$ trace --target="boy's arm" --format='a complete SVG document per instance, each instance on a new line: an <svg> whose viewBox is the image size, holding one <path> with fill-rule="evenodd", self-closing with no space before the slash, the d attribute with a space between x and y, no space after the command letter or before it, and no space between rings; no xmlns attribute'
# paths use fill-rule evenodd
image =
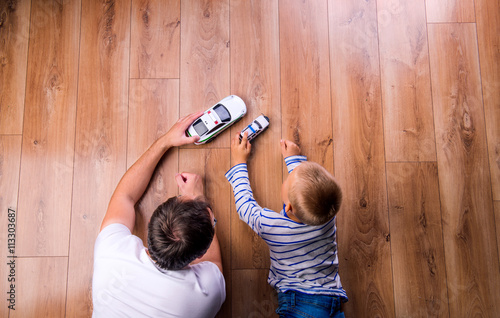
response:
<svg viewBox="0 0 500 318"><path fill-rule="evenodd" d="M307 161L307 157L300 154L301 152L299 147L294 143L288 140L281 140L280 143L282 153L289 175L301 162Z"/></svg>
<svg viewBox="0 0 500 318"><path fill-rule="evenodd" d="M249 225L258 235L260 231L260 220L262 209L254 199L248 176L247 163L241 163L232 167L225 175L227 179L230 183L233 189L234 196L237 213L239 214L240 219Z"/></svg>
<svg viewBox="0 0 500 318"><path fill-rule="evenodd" d="M249 133L245 132L241 142L239 139L239 133L234 136L231 143L231 150L233 167L227 172L225 176L232 186L235 199L236 209L239 215L240 219L247 223L256 233L259 233L260 225L260 219L262 208L257 203L253 196L253 193L250 184L246 162L250 154L251 146L247 139Z"/></svg>
<svg viewBox="0 0 500 318"><path fill-rule="evenodd" d="M296 167L302 163L302 162L307 161L307 157L302 155L293 155L295 156L290 156L285 158L284 160L287 167L288 173L290 174Z"/></svg>

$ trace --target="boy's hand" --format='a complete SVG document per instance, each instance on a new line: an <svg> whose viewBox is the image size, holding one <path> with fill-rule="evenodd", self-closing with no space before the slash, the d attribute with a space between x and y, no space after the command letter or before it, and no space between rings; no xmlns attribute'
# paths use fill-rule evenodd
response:
<svg viewBox="0 0 500 318"><path fill-rule="evenodd" d="M181 195L191 197L193 199L199 196L203 196L204 192L202 179L199 175L192 173L188 173L184 172L176 175L175 178L176 182L179 187L179 191Z"/></svg>
<svg viewBox="0 0 500 318"><path fill-rule="evenodd" d="M235 135L232 140L231 145L231 150L233 166L242 163L246 163L251 151L251 145L247 138L248 138L248 132L245 132L241 141L241 143L239 138L240 134L240 133L235 134Z"/></svg>
<svg viewBox="0 0 500 318"><path fill-rule="evenodd" d="M284 158L291 156L298 155L302 154L301 153L300 149L296 144L291 141L281 139L283 140L280 140L281 149L283 157Z"/></svg>

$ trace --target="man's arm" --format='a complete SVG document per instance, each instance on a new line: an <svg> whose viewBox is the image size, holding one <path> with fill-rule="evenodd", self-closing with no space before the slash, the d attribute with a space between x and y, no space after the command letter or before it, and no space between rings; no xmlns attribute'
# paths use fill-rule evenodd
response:
<svg viewBox="0 0 500 318"><path fill-rule="evenodd" d="M150 147L127 171L120 181L111 198L108 208L101 225L101 230L110 224L117 223L123 224L133 231L135 222L135 205L144 193L149 183L156 166L163 155L172 147L192 143L200 137L186 137L185 131L194 120L203 114L198 112L180 119L173 125L169 131L153 143Z"/></svg>
<svg viewBox="0 0 500 318"><path fill-rule="evenodd" d="M176 175L175 179L179 187L180 192L181 196L191 200L204 196L204 191L202 179L199 175L184 172ZM191 262L191 265L206 261L211 262L218 266L219 270L223 272L221 252L220 251L220 246L216 235L215 233L210 246L205 254L201 257ZM213 214L213 210L209 213Z"/></svg>
<svg viewBox="0 0 500 318"><path fill-rule="evenodd" d="M210 246L206 253L201 257L191 262L191 266L192 265L206 261L214 263L219 269L223 274L222 258L220 250L220 246L216 234L214 234L214 236Z"/></svg>

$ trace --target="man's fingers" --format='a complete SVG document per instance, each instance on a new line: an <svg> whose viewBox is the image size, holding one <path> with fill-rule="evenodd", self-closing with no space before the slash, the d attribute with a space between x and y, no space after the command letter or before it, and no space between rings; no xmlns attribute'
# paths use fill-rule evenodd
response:
<svg viewBox="0 0 500 318"><path fill-rule="evenodd" d="M178 173L178 174L175 175L175 179L178 186L181 187L181 185L183 185L186 181L186 179L182 176L183 175Z"/></svg>
<svg viewBox="0 0 500 318"><path fill-rule="evenodd" d="M188 116L188 117L191 121L195 121L193 120L195 119L202 116L204 112L203 111L199 111L194 113L193 113Z"/></svg>
<svg viewBox="0 0 500 318"><path fill-rule="evenodd" d="M183 119L184 121L184 125L186 126L186 130L195 120L196 119L203 115L203 112L196 112L187 116Z"/></svg>
<svg viewBox="0 0 500 318"><path fill-rule="evenodd" d="M193 143L198 141L200 138L200 136L191 136L193 137L188 137L189 143Z"/></svg>

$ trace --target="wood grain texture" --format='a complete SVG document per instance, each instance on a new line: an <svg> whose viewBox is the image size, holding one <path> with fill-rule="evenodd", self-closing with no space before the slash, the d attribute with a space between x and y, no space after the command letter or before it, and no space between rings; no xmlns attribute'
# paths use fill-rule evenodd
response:
<svg viewBox="0 0 500 318"><path fill-rule="evenodd" d="M233 270L233 277L232 285L233 295L233 308L231 317L234 318L259 317L265 318L272 317L279 317L275 312L278 305L277 293L267 282L268 270L260 269L248 269L244 270Z"/></svg>
<svg viewBox="0 0 500 318"><path fill-rule="evenodd" d="M178 118L179 108L179 81L175 79L164 80L148 79L130 80L127 162L128 167L132 166L154 141L167 132L170 127L174 125ZM146 246L147 228L150 218L155 209L169 198L178 194L178 188L174 178L178 170L178 148L173 148L168 151L161 160L155 171L145 194L136 206L136 222L134 234L140 237Z"/></svg>
<svg viewBox="0 0 500 318"><path fill-rule="evenodd" d="M230 206L231 188L224 175L225 171L229 170L230 158L230 153L229 149L179 149L179 172L188 172L195 173L203 177L204 183L205 195L211 204L215 216L217 220L216 231L222 255L223 269L226 285L226 289L227 293L226 300L217 316L218 317L231 317L231 255L231 237L230 233L231 229L230 214Z"/></svg>
<svg viewBox="0 0 500 318"><path fill-rule="evenodd" d="M20 195L18 224L27 235L19 235L17 253L23 256L68 256L74 147L78 60L78 44L80 20L80 1L68 1L63 5L53 2L35 2L32 7L28 73L27 78L27 91L23 135L23 151L20 180Z"/></svg>
<svg viewBox="0 0 500 318"><path fill-rule="evenodd" d="M90 317L92 313L91 287L94 243L112 192L127 168L174 119L197 110L204 110L231 93L241 96L248 105L248 115L208 146L188 146L170 151L162 161L138 209L137 234L144 238L146 220L157 202L178 192L171 174L185 170L204 174L209 198L215 201L227 289L227 300L217 317L275 317L276 299L266 280L269 262L267 245L236 217L230 186L223 176L230 166L229 138L262 112L270 117L271 128L256 140L249 163L250 177L257 201L272 209L280 210L280 183L286 174L277 141L282 137L300 141L306 155L333 170L344 191L344 201L337 221L341 280L350 300L345 305L346 317L402 317L407 316L496 317L500 311L500 220L500 102L499 0L350 0L267 0L145 0L50 1L0 0L0 232L1 290L6 293L6 233L8 206L15 207L18 213L17 234L24 240L23 249L43 251L35 257L20 255L16 275L23 285L16 290L16 311L10 317ZM436 200L439 196L442 221L438 225ZM44 219L28 206L41 205ZM5 299L0 316L9 316ZM427 130L432 117L434 142ZM44 257L43 244L53 251Z"/></svg>
<svg viewBox="0 0 500 318"><path fill-rule="evenodd" d="M462 22L475 22L474 11L474 1L464 0L426 0L427 23L432 23Z"/></svg>
<svg viewBox="0 0 500 318"><path fill-rule="evenodd" d="M3 281L1 291L6 299L11 299L11 294L7 294L11 289L10 285L15 282L15 272L11 273L11 267L6 265L13 259L11 257L15 255L15 237L18 231L15 227L16 223L11 218L9 214L13 213L17 217L18 188L19 184L19 174L21 155L21 150L22 136L4 136L0 135L0 212L2 216L0 220L0 233L2 233L0 237L0 261L2 265L0 268L0 276ZM8 307L11 303L4 301L0 307L0 317L8 317L9 311ZM9 247L14 247L12 251ZM16 301L15 297L12 301ZM19 301L17 298L17 305Z"/></svg>
<svg viewBox="0 0 500 318"><path fill-rule="evenodd" d="M93 245L112 193L126 170L126 157L127 135L129 55L130 43L130 1L89 2L83 1L82 6L80 60L78 95L77 129L75 149L75 165L71 227L71 241L68 271L67 317L90 317L92 311L91 288L93 261Z"/></svg>
<svg viewBox="0 0 500 318"><path fill-rule="evenodd" d="M328 5L330 29L330 60L335 62L331 67L332 92L333 132L335 143L335 173L343 190L344 196L337 223L338 233L340 276L350 301L345 306L346 317L394 317L394 304L392 270L390 255L390 237L388 220L383 133L379 64L376 27L376 1L343 1L329 0Z"/></svg>
<svg viewBox="0 0 500 318"><path fill-rule="evenodd" d="M500 261L500 221L500 201L494 201L494 205L495 217L496 225L497 243L498 247L499 261Z"/></svg>
<svg viewBox="0 0 500 318"><path fill-rule="evenodd" d="M2 1L0 4L0 134L22 134L25 95L27 62L30 19L30 13L31 1L25 0L20 1Z"/></svg>
<svg viewBox="0 0 500 318"><path fill-rule="evenodd" d="M18 258L16 261L16 296L18 299L16 303L16 310L11 310L9 317L14 318L18 317L22 318L29 317L55 317L53 318L65 317L66 277L67 279L68 257L39 257L37 258Z"/></svg>
<svg viewBox="0 0 500 318"><path fill-rule="evenodd" d="M436 163L387 163L387 176L391 237L391 249L394 281L395 313L396 317L449 317L446 279L445 258L443 241L437 167Z"/></svg>
<svg viewBox="0 0 500 318"><path fill-rule="evenodd" d="M429 68L429 62L425 13L425 4L424 0L395 2L391 0L382 0L377 2L381 79L384 120L385 153L387 161L436 161L432 106L432 101Z"/></svg>
<svg viewBox="0 0 500 318"><path fill-rule="evenodd" d="M484 125L484 115L481 100L481 88L475 26L471 24L440 24L429 26L429 41L433 94L439 174L439 181L443 218L443 227L448 285L450 316L493 316L500 311L500 293L500 279L495 230L495 222L492 201L487 149Z"/></svg>
<svg viewBox="0 0 500 318"><path fill-rule="evenodd" d="M181 36L181 63L180 72L181 76L180 89L180 117L198 111L203 111L214 105L219 101L230 94L229 52L230 48L229 35L229 0L204 0L200 1L181 1L181 17L182 21ZM217 148L230 146L230 133L226 131L205 147Z"/></svg>
<svg viewBox="0 0 500 318"><path fill-rule="evenodd" d="M330 95L329 58L327 1L296 2L298 1L283 0L279 2L280 42L281 92L282 118L282 138L292 140L301 147L303 154L307 155L309 160L322 164L328 171L333 172L332 117Z"/></svg>
<svg viewBox="0 0 500 318"><path fill-rule="evenodd" d="M279 143L281 135L281 118L280 95L278 1L255 0L257 1L231 1L231 87L233 93L243 98L247 105L247 115L231 128L231 137L250 123L262 113L270 118L270 125L267 131L260 135L253 143L253 152L248 163L250 174L250 180L255 198L262 206L277 211L281 210L281 198L280 194L282 177L282 164ZM248 268L269 268L269 247L244 222L240 221L233 202L231 216L231 252L233 269Z"/></svg>
<svg viewBox="0 0 500 318"><path fill-rule="evenodd" d="M486 122L486 131L488 143L489 160L494 200L500 200L500 98L500 12L500 1L496 0L475 0L478 45L481 71L481 78L483 99ZM496 222L500 222L498 218Z"/></svg>
<svg viewBox="0 0 500 318"><path fill-rule="evenodd" d="M169 0L165 1L155 0L132 0L131 36L130 65L130 74L131 78L179 78L180 47L180 0Z"/></svg>

